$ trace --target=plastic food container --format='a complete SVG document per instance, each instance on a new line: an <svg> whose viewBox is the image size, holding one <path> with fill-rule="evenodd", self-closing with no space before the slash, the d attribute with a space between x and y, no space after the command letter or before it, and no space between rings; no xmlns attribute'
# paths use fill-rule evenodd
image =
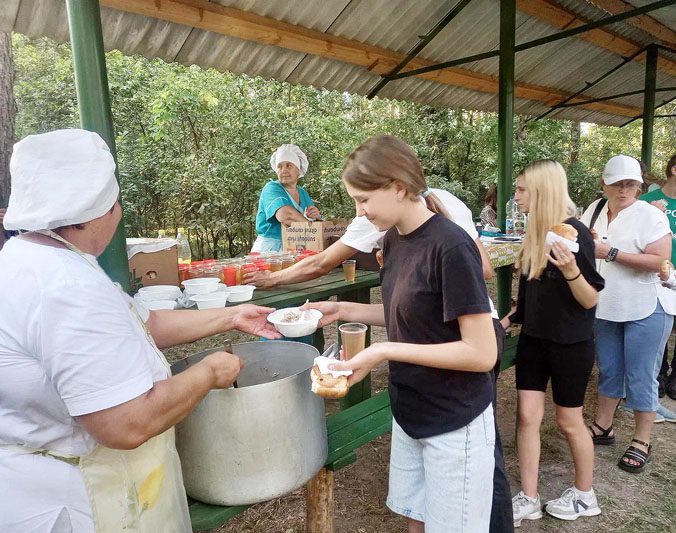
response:
<svg viewBox="0 0 676 533"><path fill-rule="evenodd" d="M247 301L251 299L254 291L256 287L252 285L241 285L237 286L220 287L220 290L228 294L228 302L237 303Z"/></svg>
<svg viewBox="0 0 676 533"><path fill-rule="evenodd" d="M171 285L154 285L156 286L141 287L138 292L138 295L146 302L157 300L174 300L182 295L179 287Z"/></svg>
<svg viewBox="0 0 676 533"><path fill-rule="evenodd" d="M223 291L219 291L214 293L193 295L189 298L196 303L199 310L225 307L228 297L227 293Z"/></svg>
<svg viewBox="0 0 676 533"><path fill-rule="evenodd" d="M144 300L143 305L150 310L163 310L165 309L172 310L176 308L176 300L154 300L148 301Z"/></svg>
<svg viewBox="0 0 676 533"><path fill-rule="evenodd" d="M313 309L304 311L300 311L298 307L280 309L270 314L267 319L283 336L294 338L309 335L315 332L319 321L323 315L320 311ZM301 315L300 320L292 320L291 317L295 315Z"/></svg>
<svg viewBox="0 0 676 533"><path fill-rule="evenodd" d="M208 294L217 290L220 279L217 277L207 277L203 278L195 278L181 282L188 292L193 295Z"/></svg>

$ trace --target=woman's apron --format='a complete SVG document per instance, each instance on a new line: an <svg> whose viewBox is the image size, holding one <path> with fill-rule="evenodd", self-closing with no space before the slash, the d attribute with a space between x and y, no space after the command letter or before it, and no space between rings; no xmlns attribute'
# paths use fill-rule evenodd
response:
<svg viewBox="0 0 676 533"><path fill-rule="evenodd" d="M118 450L99 445L87 456L71 456L48 450L36 450L19 445L2 447L21 453L42 455L66 462L79 468L84 479L91 507L93 519L97 533L145 532L158 533L186 533L192 531L178 453L175 447L174 427L152 438L134 450ZM171 375L169 364L161 351L157 347L144 322L130 301L130 312L141 326L149 342L167 370L167 376ZM69 249L86 259L88 263L98 270L104 272L95 260L49 229L38 232L60 241Z"/></svg>

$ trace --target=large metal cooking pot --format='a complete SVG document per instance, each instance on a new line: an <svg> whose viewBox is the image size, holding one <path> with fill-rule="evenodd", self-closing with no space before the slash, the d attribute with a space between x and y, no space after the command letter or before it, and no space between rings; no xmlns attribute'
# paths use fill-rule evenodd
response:
<svg viewBox="0 0 676 533"><path fill-rule="evenodd" d="M233 345L233 352L244 360L245 365L237 379L238 388L211 391L190 415L176 427L177 448L181 459L186 492L193 498L206 503L225 505L239 505L256 503L284 495L302 486L320 470L327 458L327 435L323 400L311 392L310 370L318 353L314 347L302 343L282 341L261 341ZM188 357L172 365L172 373L177 374L217 350L208 350Z"/></svg>

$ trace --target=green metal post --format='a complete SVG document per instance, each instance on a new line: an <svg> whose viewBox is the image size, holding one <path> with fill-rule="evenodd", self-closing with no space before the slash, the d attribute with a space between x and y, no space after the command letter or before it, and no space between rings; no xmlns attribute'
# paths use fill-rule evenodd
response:
<svg viewBox="0 0 676 533"><path fill-rule="evenodd" d="M505 231L506 211L506 204L511 196L512 188L512 171L514 104L515 29L516 17L515 0L500 0L500 53L499 72L498 163L498 222L501 229ZM497 270L497 306L498 312L501 317L509 312L511 300L512 274L512 267L502 267Z"/></svg>
<svg viewBox="0 0 676 533"><path fill-rule="evenodd" d="M652 164L652 152L655 106L656 83L658 48L654 43L647 47L646 54L645 87L643 113L641 159L650 171Z"/></svg>
<svg viewBox="0 0 676 533"><path fill-rule="evenodd" d="M82 128L98 133L107 143L116 162L117 158L111 110L100 14L99 0L66 0L80 118ZM129 289L129 270L123 221L121 222L109 246L99 258L99 262L112 280L120 283L125 291Z"/></svg>

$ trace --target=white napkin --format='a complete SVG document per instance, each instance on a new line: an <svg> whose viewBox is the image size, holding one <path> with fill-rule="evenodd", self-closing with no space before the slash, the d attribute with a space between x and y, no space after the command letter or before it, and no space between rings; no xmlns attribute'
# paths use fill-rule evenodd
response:
<svg viewBox="0 0 676 533"><path fill-rule="evenodd" d="M549 231L546 235L546 244L550 246L555 242L558 241L564 244L568 247L571 252L576 253L579 251L579 244L576 242L567 239L553 232Z"/></svg>
<svg viewBox="0 0 676 533"><path fill-rule="evenodd" d="M322 356L319 356L314 359L314 363L319 369L320 373L327 374L331 374L335 378L342 376L348 376L354 373L352 370L344 370L340 371L336 370L330 370L329 365L339 362L335 359Z"/></svg>

